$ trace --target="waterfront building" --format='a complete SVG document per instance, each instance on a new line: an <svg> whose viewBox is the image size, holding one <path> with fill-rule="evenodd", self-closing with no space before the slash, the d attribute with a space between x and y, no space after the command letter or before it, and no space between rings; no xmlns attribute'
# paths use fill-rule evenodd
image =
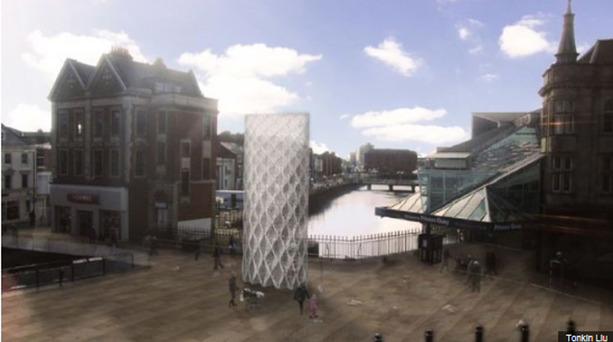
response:
<svg viewBox="0 0 613 342"><path fill-rule="evenodd" d="M610 261L613 251L613 39L599 40L579 58L574 43L574 17L569 4L564 19L564 27L555 61L544 73L544 84L539 93L543 101L543 109L527 113L473 113L473 139L451 147L439 149L418 173L421 191L394 205L376 209L376 214L421 222L429 228L449 232L459 230L465 239L494 242L535 251L535 267L542 271L549 271L550 260L560 251L565 257L567 270L575 277L613 285L613 265Z"/></svg>
<svg viewBox="0 0 613 342"><path fill-rule="evenodd" d="M393 176L401 174L410 175L417 167L417 153L411 150L393 149L373 149L365 153L364 158L364 171L377 170L380 176L385 175Z"/></svg>
<svg viewBox="0 0 613 342"><path fill-rule="evenodd" d="M136 62L125 49L115 48L110 53L102 55L96 67L70 59L66 60L49 95L52 106L52 144L55 151L55 170L51 190L51 200L53 207L53 226L56 231L88 235L94 230L98 237L107 238L113 233L121 240L139 241L153 230L167 230L183 223L206 228L211 226L214 209L215 183L215 147L217 119L217 101L203 96L193 73L168 69L160 59L151 64Z"/></svg>
<svg viewBox="0 0 613 342"><path fill-rule="evenodd" d="M365 153L373 149L374 149L374 145L370 144L371 143L366 143L358 148L356 152L356 158L357 166L363 168L364 164L364 159Z"/></svg>

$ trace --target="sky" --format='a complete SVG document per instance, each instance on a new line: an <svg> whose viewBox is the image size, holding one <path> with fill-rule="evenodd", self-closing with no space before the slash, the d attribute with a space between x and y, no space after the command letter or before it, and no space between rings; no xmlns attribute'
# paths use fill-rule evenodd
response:
<svg viewBox="0 0 613 342"><path fill-rule="evenodd" d="M471 113L494 111L529 111L539 108L541 101L538 93L543 73L553 61L562 28L562 16L567 6L567 0L262 0L169 0L3 0L0 5L1 31L1 118L5 125L27 131L51 128L51 105L47 97L65 59L69 57L94 66L114 45L127 48L135 60L150 63L160 57L168 67L183 71L194 70L204 96L219 99L218 131L243 132L244 114L295 112L310 112L310 141L315 152L331 151L344 158L364 143L370 142L377 148L411 149L423 155L430 153L438 146L449 146L470 138ZM579 52L584 52L598 39L613 39L611 20L613 0L576 0L571 3L575 17L575 36Z"/></svg>

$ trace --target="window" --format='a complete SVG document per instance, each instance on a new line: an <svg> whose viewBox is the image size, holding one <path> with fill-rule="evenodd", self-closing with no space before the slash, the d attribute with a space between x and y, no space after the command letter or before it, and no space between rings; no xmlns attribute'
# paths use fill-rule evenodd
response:
<svg viewBox="0 0 613 342"><path fill-rule="evenodd" d="M190 174L188 169L183 169L181 172L181 195L184 196L189 196L189 188Z"/></svg>
<svg viewBox="0 0 613 342"><path fill-rule="evenodd" d="M111 163L110 161L111 169L111 176L116 177L120 176L120 165L119 150L114 149L110 151L110 155Z"/></svg>
<svg viewBox="0 0 613 342"><path fill-rule="evenodd" d="M38 168L42 168L45 167L45 152L42 150L37 150L36 155L36 165Z"/></svg>
<svg viewBox="0 0 613 342"><path fill-rule="evenodd" d="M80 138L82 138L84 133L84 117L83 112L78 111L80 112L75 112L75 137Z"/></svg>
<svg viewBox="0 0 613 342"><path fill-rule="evenodd" d="M554 115L554 134L559 135L566 134L570 134L574 133L574 116L570 114L564 114L560 115Z"/></svg>
<svg viewBox="0 0 613 342"><path fill-rule="evenodd" d="M138 176L145 176L146 170L145 150L137 150L135 156L135 175Z"/></svg>
<svg viewBox="0 0 613 342"><path fill-rule="evenodd" d="M94 176L102 176L103 174L103 157L102 150L94 150L93 159L93 166Z"/></svg>
<svg viewBox="0 0 613 342"><path fill-rule="evenodd" d="M22 174L21 177L21 187L25 189L27 189L29 186L28 178L29 180L28 174Z"/></svg>
<svg viewBox="0 0 613 342"><path fill-rule="evenodd" d="M11 164L12 162L12 155L9 153L5 153L4 158L5 163L7 164Z"/></svg>
<svg viewBox="0 0 613 342"><path fill-rule="evenodd" d="M553 156L551 160L552 162L551 168L552 170L552 192L572 192L572 177L573 161L572 157L568 156Z"/></svg>
<svg viewBox="0 0 613 342"><path fill-rule="evenodd" d="M210 139L211 137L211 116L207 114L204 114L203 119L203 139Z"/></svg>
<svg viewBox="0 0 613 342"><path fill-rule="evenodd" d="M576 102L573 100L557 100L555 101L554 102L554 112L557 113L565 113L574 112L576 108Z"/></svg>
<svg viewBox="0 0 613 342"><path fill-rule="evenodd" d="M28 154L26 153L22 153L21 156L21 163L24 165L28 165Z"/></svg>
<svg viewBox="0 0 613 342"><path fill-rule="evenodd" d="M95 111L94 112L94 131L93 133L94 137L102 137L103 133L103 113L101 110L97 110Z"/></svg>
<svg viewBox="0 0 613 342"><path fill-rule="evenodd" d="M157 130L158 134L166 134L167 128L167 113L163 111L159 111L157 117Z"/></svg>
<svg viewBox="0 0 613 342"><path fill-rule="evenodd" d="M607 100L605 103L603 113L603 132L608 133L613 133L613 100Z"/></svg>
<svg viewBox="0 0 613 342"><path fill-rule="evenodd" d="M602 184L601 191L608 193L613 193L613 156L607 155L602 158Z"/></svg>
<svg viewBox="0 0 613 342"><path fill-rule="evenodd" d="M166 143L162 142L158 142L157 145L157 163L160 164L165 164L166 162Z"/></svg>
<svg viewBox="0 0 613 342"><path fill-rule="evenodd" d="M211 179L210 164L210 159L208 158L203 158L202 172L202 176L204 180L206 180Z"/></svg>
<svg viewBox="0 0 613 342"><path fill-rule="evenodd" d="M120 130L120 111L118 110L113 110L111 113L111 136L119 136Z"/></svg>
<svg viewBox="0 0 613 342"><path fill-rule="evenodd" d="M189 158L190 156L190 142L186 141L182 141L181 144L181 157L184 158Z"/></svg>
<svg viewBox="0 0 613 342"><path fill-rule="evenodd" d="M3 219L4 217L8 220L12 220L19 219L19 202L17 201L8 201L2 203L2 209Z"/></svg>
<svg viewBox="0 0 613 342"><path fill-rule="evenodd" d="M147 119L146 112L143 110L138 110L136 116L136 136L139 137L144 137L146 136L147 126Z"/></svg>
<svg viewBox="0 0 613 342"><path fill-rule="evenodd" d="M61 137L66 138L68 134L68 121L69 117L67 112L62 112L58 113L58 133L59 137Z"/></svg>
<svg viewBox="0 0 613 342"><path fill-rule="evenodd" d="M67 175L68 173L68 154L67 150L60 150L59 155L59 174L63 175Z"/></svg>
<svg viewBox="0 0 613 342"><path fill-rule="evenodd" d="M74 163L74 175L83 175L83 150L75 150L73 151Z"/></svg>
<svg viewBox="0 0 613 342"><path fill-rule="evenodd" d="M12 189L12 176L10 175L4 175L4 188L7 189Z"/></svg>

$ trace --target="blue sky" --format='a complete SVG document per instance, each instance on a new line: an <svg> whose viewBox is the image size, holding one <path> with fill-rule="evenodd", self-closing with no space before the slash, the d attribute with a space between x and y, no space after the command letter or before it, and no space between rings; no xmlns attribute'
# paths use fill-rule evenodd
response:
<svg viewBox="0 0 613 342"><path fill-rule="evenodd" d="M158 1L92 0L9 0L1 3L2 123L25 130L50 129L50 105L47 96L62 63L68 57L94 65L114 44L128 48L136 60L152 62L159 57L171 68L195 71L205 96L219 98L220 112L218 130L242 131L244 113L307 112L311 113L311 141L316 151L331 150L344 157L363 143L370 142L380 148L408 148L426 155L436 147L454 144L470 137L470 113L485 111L528 111L540 107L538 90L542 82L541 75L553 60L562 27L562 15L566 8L566 0L421 0L417 1L291 0L234 1L230 0ZM580 51L584 51L598 39L612 38L611 23L613 0L582 0L573 2L576 40Z"/></svg>

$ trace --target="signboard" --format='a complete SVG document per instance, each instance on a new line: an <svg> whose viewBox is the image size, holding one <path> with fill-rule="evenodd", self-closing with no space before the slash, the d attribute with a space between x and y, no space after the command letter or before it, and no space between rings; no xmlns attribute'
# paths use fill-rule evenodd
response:
<svg viewBox="0 0 613 342"><path fill-rule="evenodd" d="M67 200L71 202L79 203L92 204L98 204L99 202L99 198L98 194L94 194L74 193L68 193L67 196Z"/></svg>

